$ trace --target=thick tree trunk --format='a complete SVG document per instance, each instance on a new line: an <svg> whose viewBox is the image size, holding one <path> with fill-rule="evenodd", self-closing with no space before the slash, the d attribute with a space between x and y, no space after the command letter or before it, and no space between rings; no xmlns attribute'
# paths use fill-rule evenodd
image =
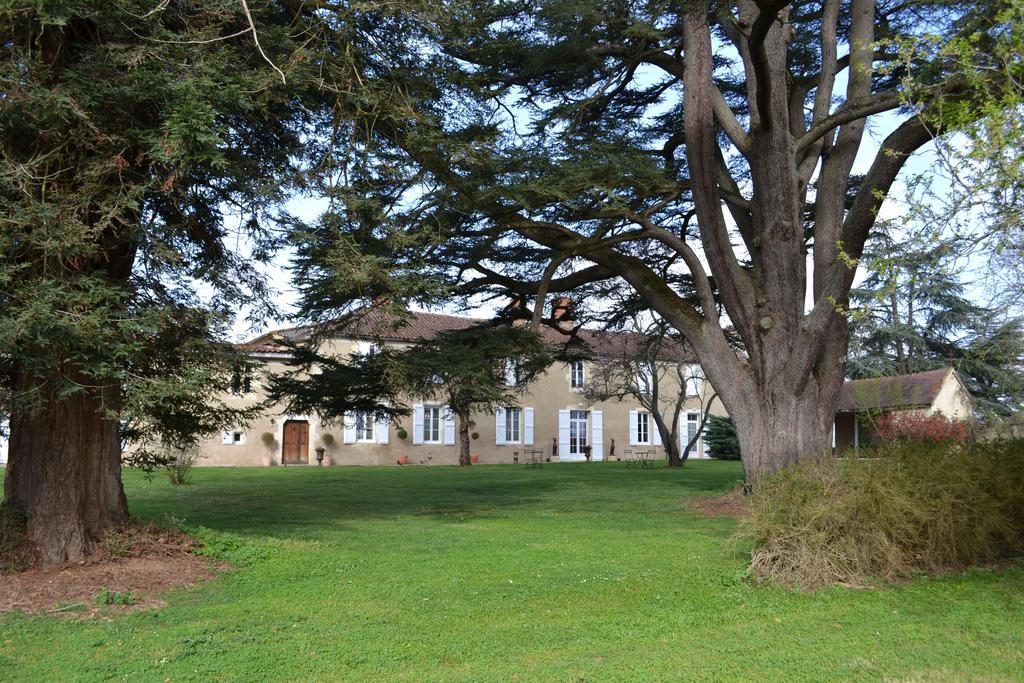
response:
<svg viewBox="0 0 1024 683"><path fill-rule="evenodd" d="M89 388L87 378L79 376L71 378L86 388L68 397L52 399L35 412L15 411L11 414L9 460L5 481L5 504L17 508L27 516L27 539L36 547L41 566L47 568L81 560L92 554L110 527L128 521L127 504L121 482L119 423L110 411L116 408L119 393L116 386Z"/></svg>
<svg viewBox="0 0 1024 683"><path fill-rule="evenodd" d="M826 397L827 391L820 391L812 378L803 394L798 395L777 383L773 383L752 394L744 396L738 405L726 406L735 425L740 445L747 484L752 486L760 475L775 472L791 464L829 457L831 453L832 401Z"/></svg>
<svg viewBox="0 0 1024 683"><path fill-rule="evenodd" d="M470 443L471 445L470 435L471 421L468 415L457 414L458 424L459 456L459 462L460 466L468 466L471 464L470 455Z"/></svg>

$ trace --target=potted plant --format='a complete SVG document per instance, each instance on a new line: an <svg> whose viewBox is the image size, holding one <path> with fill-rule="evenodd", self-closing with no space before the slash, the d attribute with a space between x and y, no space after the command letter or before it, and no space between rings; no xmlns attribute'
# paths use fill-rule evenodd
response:
<svg viewBox="0 0 1024 683"><path fill-rule="evenodd" d="M406 465L408 462L408 457L407 455L403 455L398 457L397 464L401 466Z"/></svg>
<svg viewBox="0 0 1024 683"><path fill-rule="evenodd" d="M260 437L262 442L266 449L266 454L260 458L262 466L268 467L273 465L272 450L276 441L275 435L270 432L264 432Z"/></svg>
<svg viewBox="0 0 1024 683"><path fill-rule="evenodd" d="M479 462L480 456L477 454L471 454L470 459L471 464L478 464Z"/></svg>
<svg viewBox="0 0 1024 683"><path fill-rule="evenodd" d="M473 431L470 436L472 440L478 440L480 436L479 432L475 431Z"/></svg>
<svg viewBox="0 0 1024 683"><path fill-rule="evenodd" d="M408 436L408 432L403 428L399 427L396 432L396 436L402 441L406 440Z"/></svg>

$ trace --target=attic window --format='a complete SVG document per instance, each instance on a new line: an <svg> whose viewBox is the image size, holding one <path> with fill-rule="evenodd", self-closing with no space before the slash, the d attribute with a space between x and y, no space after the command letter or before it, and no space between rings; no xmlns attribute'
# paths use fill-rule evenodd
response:
<svg viewBox="0 0 1024 683"><path fill-rule="evenodd" d="M252 393L252 378L251 374L238 371L234 371L231 376L229 390L232 395L240 396Z"/></svg>

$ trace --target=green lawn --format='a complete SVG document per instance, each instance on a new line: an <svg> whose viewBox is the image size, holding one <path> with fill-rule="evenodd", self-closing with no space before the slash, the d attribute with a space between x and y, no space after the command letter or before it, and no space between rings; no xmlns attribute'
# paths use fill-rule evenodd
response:
<svg viewBox="0 0 1024 683"><path fill-rule="evenodd" d="M921 580L890 590L861 591L835 588L811 596L752 586L744 577L744 558L731 542L735 521L700 517L683 505L686 499L730 488L742 475L736 463L695 462L682 471L625 469L618 464L563 464L532 470L512 466L371 468L204 469L184 488L129 472L125 481L133 513L159 522L168 513L195 529L203 541L236 567L203 587L172 594L165 609L87 622L15 615L0 617L0 680L412 680L915 680L1014 680L1024 673L1024 568Z"/></svg>

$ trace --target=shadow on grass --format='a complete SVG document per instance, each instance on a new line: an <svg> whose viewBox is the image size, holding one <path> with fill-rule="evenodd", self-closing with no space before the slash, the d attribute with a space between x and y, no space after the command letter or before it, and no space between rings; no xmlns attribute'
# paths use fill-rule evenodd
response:
<svg viewBox="0 0 1024 683"><path fill-rule="evenodd" d="M306 538L320 536L326 526L336 532L352 519L432 518L442 522L460 523L471 520L508 517L525 512L541 517L573 514L606 520L609 525L617 525L616 516L649 513L651 498L673 500L732 488L742 471L731 463L694 463L681 470L632 470L619 463L552 464L530 471L521 466L435 467L338 467L326 469L312 467L197 469L191 485L173 487L158 475L148 482L140 473L126 473L126 487L133 514L158 520L169 514L183 519L189 524L236 533Z"/></svg>

